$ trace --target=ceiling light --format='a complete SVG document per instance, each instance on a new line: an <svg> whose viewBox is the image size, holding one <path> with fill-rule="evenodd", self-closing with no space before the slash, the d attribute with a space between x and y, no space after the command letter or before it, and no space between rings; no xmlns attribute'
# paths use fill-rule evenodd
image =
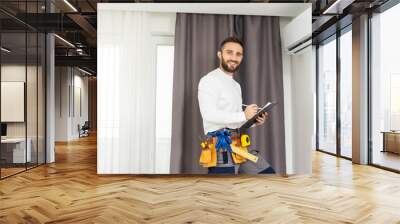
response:
<svg viewBox="0 0 400 224"><path fill-rule="evenodd" d="M343 9L344 9L354 2L354 0L337 0L327 8L322 14L339 14L343 13Z"/></svg>
<svg viewBox="0 0 400 224"><path fill-rule="evenodd" d="M87 71L82 69L78 67L78 71L79 70L84 73L89 75L92 76L92 74Z"/></svg>
<svg viewBox="0 0 400 224"><path fill-rule="evenodd" d="M69 0L64 0L64 1L74 12L78 12L78 10L69 2L67 1Z"/></svg>
<svg viewBox="0 0 400 224"><path fill-rule="evenodd" d="M7 53L10 53L12 51L6 48L2 47L1 46L1 51L3 51Z"/></svg>
<svg viewBox="0 0 400 224"><path fill-rule="evenodd" d="M74 48L75 48L75 45L74 45L70 42L60 36L56 34L53 35L68 45Z"/></svg>

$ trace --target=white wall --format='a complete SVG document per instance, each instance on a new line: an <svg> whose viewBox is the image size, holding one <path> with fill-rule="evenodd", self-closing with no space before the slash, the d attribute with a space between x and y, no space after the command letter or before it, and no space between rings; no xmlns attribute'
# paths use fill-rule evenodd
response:
<svg viewBox="0 0 400 224"><path fill-rule="evenodd" d="M314 78L315 76L312 70L312 55L311 46L293 55L289 55L287 48L300 40L304 40L306 32L302 31L296 38L293 37L299 33L298 29L308 29L311 36L311 26L299 26L299 21L311 23L311 10L306 14L300 15L300 18L281 18L280 23L281 27L282 49L283 75L284 88L285 128L285 134L287 174L311 174L311 155L314 145L314 92L315 86Z"/></svg>
<svg viewBox="0 0 400 224"><path fill-rule="evenodd" d="M294 147L293 152L293 168L294 173L299 174L311 173L311 155L314 145L313 145L315 136L314 133L314 95L315 83L314 78L315 76L312 70L312 48L310 46L300 52L291 56L292 80L292 111L293 143Z"/></svg>
<svg viewBox="0 0 400 224"><path fill-rule="evenodd" d="M285 139L286 167L286 171L289 175L293 173L293 145L292 116L292 97L291 78L292 74L291 65L291 58L289 54L287 54L283 40L285 36L283 32L284 29L291 20L291 18L281 17L280 20L280 29L282 41L282 56L283 74L284 96L284 108L285 130Z"/></svg>
<svg viewBox="0 0 400 224"><path fill-rule="evenodd" d="M67 141L79 138L78 128L78 124L83 125L88 119L88 77L75 68L69 67L56 67L55 72L56 76L55 81L55 141ZM81 105L82 112L79 111L79 105Z"/></svg>
<svg viewBox="0 0 400 224"><path fill-rule="evenodd" d="M68 125L67 121L69 116L69 112L68 110L69 106L69 102L68 87L70 82L68 74L68 67L56 67L55 70L55 141L68 141Z"/></svg>
<svg viewBox="0 0 400 224"><path fill-rule="evenodd" d="M79 123L81 127L85 122L86 121L88 121L88 77L86 76L81 76L84 74L79 71L75 69L74 72L74 80L73 84L74 88L73 96L71 97L75 100L71 104L75 105L72 109L73 114L72 112L71 127L72 127L70 135L74 138L78 138L79 137L79 133L77 127Z"/></svg>

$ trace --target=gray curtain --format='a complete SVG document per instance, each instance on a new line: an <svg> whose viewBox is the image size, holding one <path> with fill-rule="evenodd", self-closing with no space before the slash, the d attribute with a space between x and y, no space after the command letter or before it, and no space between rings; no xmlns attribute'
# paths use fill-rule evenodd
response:
<svg viewBox="0 0 400 224"><path fill-rule="evenodd" d="M201 150L199 144L199 136L203 135L202 121L197 98L197 89L200 78L219 66L217 51L222 40L229 36L238 36L245 42L244 59L239 72L235 76L242 87L243 103L256 103L260 106L268 101L275 101L280 104L271 113L268 121L264 126L256 127L251 130L253 144L251 148L259 150L261 154L273 167L279 173L285 173L285 154L283 104L283 85L279 21L278 17L197 14L178 13L176 18L174 68L172 131L171 154L171 165L170 170L172 174L199 174L208 172L198 164Z"/></svg>
<svg viewBox="0 0 400 224"><path fill-rule="evenodd" d="M235 32L236 36L243 40L245 48L243 61L239 70L239 75L235 75L236 80L240 83L242 89L243 101L246 104L256 103L258 105L263 105L268 101L274 101L279 103L269 114L269 117L266 123L262 126L250 128L250 134L253 145L249 148L258 150L263 158L268 161L277 173L286 173L285 146L284 115L284 103L282 55L280 31L279 17L253 16L235 16Z"/></svg>

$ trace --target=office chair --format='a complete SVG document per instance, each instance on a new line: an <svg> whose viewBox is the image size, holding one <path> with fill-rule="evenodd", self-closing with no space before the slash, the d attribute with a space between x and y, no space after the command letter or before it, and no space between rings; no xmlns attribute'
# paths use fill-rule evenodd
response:
<svg viewBox="0 0 400 224"><path fill-rule="evenodd" d="M78 125L79 132L79 138L82 137L86 137L90 134L88 133L90 128L89 121L85 121L84 125L81 127L79 127L81 125Z"/></svg>

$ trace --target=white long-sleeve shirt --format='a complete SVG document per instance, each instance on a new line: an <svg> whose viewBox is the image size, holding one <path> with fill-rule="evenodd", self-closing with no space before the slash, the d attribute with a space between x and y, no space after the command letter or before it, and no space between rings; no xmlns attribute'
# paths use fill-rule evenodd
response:
<svg viewBox="0 0 400 224"><path fill-rule="evenodd" d="M240 85L230 75L226 74L219 68L217 68L201 78L198 88L198 97L200 110L203 120L203 125L205 134L212 131L215 131L222 128L238 128L247 120L242 109L242 94Z"/></svg>

